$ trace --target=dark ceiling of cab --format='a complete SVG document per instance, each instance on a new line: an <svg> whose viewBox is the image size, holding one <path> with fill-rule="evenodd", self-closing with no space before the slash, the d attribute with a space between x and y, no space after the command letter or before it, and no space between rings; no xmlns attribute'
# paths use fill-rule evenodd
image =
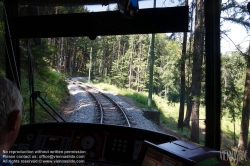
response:
<svg viewBox="0 0 250 166"><path fill-rule="evenodd" d="M121 12L115 11L96 12L84 13L65 14L47 15L36 16L16 17L10 20L10 29L13 31L12 38L40 38L55 37L86 36L90 36L92 37L108 35L142 34L176 32L188 32L188 14L189 10L188 6L177 6L179 7L139 9L139 11L133 19L122 16ZM19 4L36 5L56 5L60 6L69 5L92 5L99 4L106 5L114 3L117 3L117 0L17 0ZM11 11L8 15L12 13Z"/></svg>
<svg viewBox="0 0 250 166"><path fill-rule="evenodd" d="M113 3L117 3L117 0L18 0L18 3L23 4L41 5L93 5L97 4L106 5Z"/></svg>

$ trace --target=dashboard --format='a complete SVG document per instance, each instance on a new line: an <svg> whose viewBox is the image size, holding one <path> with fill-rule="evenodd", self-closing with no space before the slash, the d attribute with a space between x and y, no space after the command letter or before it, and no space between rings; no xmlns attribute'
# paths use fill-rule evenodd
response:
<svg viewBox="0 0 250 166"><path fill-rule="evenodd" d="M206 166L211 165L226 166L230 165L226 155L212 149L187 141L179 140L173 136L157 132L135 128L120 126L97 124L60 122L62 123L47 123L33 124L21 126L19 134L15 142L9 151L4 152L5 157L9 159L14 165L30 165L34 166L39 165L77 166L111 166L115 165L124 166L140 165L147 166L187 166Z"/></svg>
<svg viewBox="0 0 250 166"><path fill-rule="evenodd" d="M177 140L177 138L173 136L151 131L135 128L98 124L76 123L41 123L39 124L33 124L21 126L20 131L15 143L10 150L10 152L27 152L31 158L34 156L33 161L17 161L17 165L33 165L40 161L45 159L47 155L55 155L59 156L66 155L63 153L68 153L73 156L72 151L76 155L78 160L82 160L82 163L78 163L77 165L129 165L136 165L142 144L146 140L156 144L160 144ZM55 165L55 163L50 163L47 165Z"/></svg>

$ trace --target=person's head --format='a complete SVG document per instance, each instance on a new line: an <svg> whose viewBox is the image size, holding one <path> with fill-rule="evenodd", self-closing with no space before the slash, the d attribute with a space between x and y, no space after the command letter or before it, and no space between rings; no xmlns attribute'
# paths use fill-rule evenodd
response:
<svg viewBox="0 0 250 166"><path fill-rule="evenodd" d="M2 150L7 150L11 147L15 140L18 134L21 123L22 115L22 111L23 99L19 90L14 83L13 83L7 79L2 77L0 77L0 118L1 116L0 123L0 153L2 153Z"/></svg>

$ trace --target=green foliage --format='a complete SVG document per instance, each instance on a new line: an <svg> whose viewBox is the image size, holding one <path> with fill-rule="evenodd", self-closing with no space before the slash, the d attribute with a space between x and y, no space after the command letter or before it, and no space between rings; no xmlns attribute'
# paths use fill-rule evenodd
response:
<svg viewBox="0 0 250 166"><path fill-rule="evenodd" d="M84 83L88 83L88 80L84 79L79 79L80 82Z"/></svg>
<svg viewBox="0 0 250 166"><path fill-rule="evenodd" d="M76 71L72 72L71 78L72 77L84 77L88 76L88 72L87 71L81 72L74 72ZM69 76L69 74L67 71L66 73L62 73L63 75L68 76Z"/></svg>
<svg viewBox="0 0 250 166"><path fill-rule="evenodd" d="M111 78L106 76L105 78L104 76L103 82L109 84L111 84Z"/></svg>
<svg viewBox="0 0 250 166"><path fill-rule="evenodd" d="M221 113L222 119L222 126L223 134L227 135L229 137L234 139L234 145L236 145L237 138L239 137L240 129L240 121L243 103L244 86L245 82L246 66L246 62L243 56L242 56L237 52L231 52L230 54L222 55L222 71L221 78L222 100L222 115ZM234 129L234 125L235 127L235 132Z"/></svg>
<svg viewBox="0 0 250 166"><path fill-rule="evenodd" d="M90 48L92 48L92 61L91 76L92 82L103 82L114 85L121 89L123 94L134 99L141 107L147 107L147 95L149 76L149 61L150 53L151 35L147 34L143 35L99 36L93 41L87 37L75 37L42 39L42 46L31 46L32 53L35 61L35 89L47 93L47 99L55 108L60 100L60 98L65 92L60 89L66 89L63 80L62 75L72 76L84 76L88 75L90 60ZM178 104L180 96L180 75L179 71L181 60L181 33L175 33L173 38L169 38L164 34L156 34L155 43L155 59L153 84L154 82L153 92L157 96L154 96L155 105L162 113L162 121L173 127L176 127L176 120L178 116ZM244 86L245 61L237 52L230 55L222 55L222 93L223 97L222 102L223 114L223 118L237 121L242 105L242 97ZM230 21L242 25L248 30L250 26L247 20L249 16L246 9L246 0L240 4L235 0L226 0L222 6L222 13L228 13L227 17L222 18L223 21ZM83 6L45 6L40 8L41 15L52 14L81 13L88 12L88 9ZM25 97L25 104L29 102L28 82L27 77L24 77L27 71L27 65L23 64L22 69L22 86L24 90ZM191 83L192 60L188 59L184 59L186 62L186 91L190 87ZM187 57L191 57L193 53L193 37L191 34L187 49ZM50 70L50 68L58 69L58 56L61 55L61 60L62 74ZM202 94L200 98L204 104L205 85L202 82ZM37 119L48 116L42 111L38 111ZM4 75L5 66L1 64L0 69L0 75ZM3 38L3 28L0 28L0 41L2 44ZM22 63L25 63L28 55L24 54L21 58ZM5 61L5 57L0 55L0 62ZM122 90L130 85L131 90ZM230 126L230 122L222 127ZM3 56L4 47L0 52ZM232 134L231 129L226 133ZM184 135L189 136L188 131ZM21 41L21 44L25 41ZM58 87L54 86L61 85Z"/></svg>
<svg viewBox="0 0 250 166"><path fill-rule="evenodd" d="M148 107L148 100L147 93L132 91L134 90L132 90L128 91L125 95L125 96L133 99L133 101L135 101L139 107L146 108ZM156 106L155 101L152 101L152 108L156 108Z"/></svg>
<svg viewBox="0 0 250 166"><path fill-rule="evenodd" d="M127 76L127 74L120 73L120 75L116 75L112 77L112 83L117 86L121 88L124 87L125 87L126 84L125 83Z"/></svg>
<svg viewBox="0 0 250 166"><path fill-rule="evenodd" d="M223 55L222 58L222 97L223 95L222 104L222 108L224 108L222 116L223 115L228 114L232 119L233 120L240 115L242 107L242 102L244 89L245 73L246 67L246 63L243 57L237 53L233 53L232 55Z"/></svg>
<svg viewBox="0 0 250 166"><path fill-rule="evenodd" d="M84 13L88 12L88 9L86 7L82 6L60 6L56 8L58 8L58 13L61 14L78 13Z"/></svg>
<svg viewBox="0 0 250 166"><path fill-rule="evenodd" d="M4 77L5 75L4 70L0 69L0 76Z"/></svg>
<svg viewBox="0 0 250 166"><path fill-rule="evenodd" d="M162 47L165 49L161 51L158 51L158 59L156 60L156 64L158 64L157 71L159 74L159 79L161 83L162 84L158 85L162 87L160 93L163 97L167 98L169 102L179 102L180 82L179 68L180 64L181 56L181 48L179 43L173 40L165 39L167 38L163 36L159 36L159 42L163 43L165 47Z"/></svg>
<svg viewBox="0 0 250 166"><path fill-rule="evenodd" d="M103 89L108 91L113 92L116 94L119 94L130 98L133 99L133 100L138 107L147 108L148 106L148 102L147 93L145 92L137 92L133 90L129 89L119 88L117 86L103 83L96 83L95 85ZM153 102L153 108L156 108L156 105L154 101Z"/></svg>
<svg viewBox="0 0 250 166"><path fill-rule="evenodd" d="M46 43L48 43L47 39L43 39L42 41L42 45L38 46L34 45L31 46L31 51L32 55L35 60L35 65L38 66L49 66L49 63L52 55L57 53L58 52L58 48L53 45L49 45ZM38 62L40 63L37 63Z"/></svg>
<svg viewBox="0 0 250 166"><path fill-rule="evenodd" d="M63 97L67 92L67 88L66 83L62 74L56 72L46 67L42 68L38 68L35 72L35 76L34 81L35 91L40 91L42 92L41 96L55 109L57 110L60 103ZM21 73L26 73L21 75L21 92L23 97L24 103L24 110L23 115L22 124L28 124L30 119L29 118L30 114L29 113L30 109L29 104L30 106L30 95L31 95L29 91L30 87L29 86L29 81L27 76L27 72L26 69L21 68ZM36 123L39 122L51 121L50 115L48 115L36 102L35 109L35 119ZM4 76L5 74L4 70L0 68L0 75Z"/></svg>
<svg viewBox="0 0 250 166"><path fill-rule="evenodd" d="M229 115L232 119L232 121L235 121L236 118L238 118L241 112L242 108L242 100L243 94L241 93L241 89L237 88L235 84L233 82L229 82L228 86L226 87L225 88L224 92L225 98L223 104L222 102L222 107L228 110Z"/></svg>
<svg viewBox="0 0 250 166"><path fill-rule="evenodd" d="M223 21L227 21L243 26L248 32L250 29L250 24L248 20L249 18L249 14L247 8L247 6L248 0L245 0L241 2L239 2L236 0L228 0L223 3L222 2L221 11L223 16L222 17L222 23Z"/></svg>
<svg viewBox="0 0 250 166"><path fill-rule="evenodd" d="M174 130L181 135L186 138L189 139L190 131L188 128L184 128L183 132L177 128L178 112L179 109L178 104L167 104L170 102L157 95L153 95L153 101L152 108L155 109L159 110L161 114L160 116L161 120L161 122L165 124L170 128ZM143 108L147 108L148 106L148 93L144 92L137 92L133 90L129 89L125 89L117 88L116 86L102 83L97 83L99 84L95 84L95 86L114 93L115 94L117 94L125 96L132 99L138 107ZM201 114L200 112L201 119L205 117L205 109L201 107ZM200 142L204 144L204 138L202 138Z"/></svg>
<svg viewBox="0 0 250 166"><path fill-rule="evenodd" d="M118 57L114 60L112 64L111 75L112 75L111 80L113 84L121 88L129 87L129 81L131 81L131 88L138 91L147 91L148 86L149 72L150 41L151 35L132 35L128 36L118 36L114 42L118 44L111 46L117 50L116 54L120 53ZM155 55L154 80L154 93L160 94L168 99L172 102L179 102L179 71L178 65L180 61L180 57L181 53L180 44L173 40L168 39L165 34L157 34L155 44ZM104 45L107 47L108 42Z"/></svg>
<svg viewBox="0 0 250 166"><path fill-rule="evenodd" d="M63 75L46 67L40 67L35 71L34 84L35 91L40 91L41 93L41 97L45 99L54 109L58 110L59 107L58 107L63 97L67 92L67 87ZM28 82L28 78L24 76L21 78L22 82L22 93L24 100L24 106L25 114L27 115L26 118L23 118L23 124L25 124L29 122L29 109L30 111L29 105L30 95ZM36 113L35 114L35 121L38 122L50 121L51 119L50 115L46 113L44 109L36 103L35 108Z"/></svg>

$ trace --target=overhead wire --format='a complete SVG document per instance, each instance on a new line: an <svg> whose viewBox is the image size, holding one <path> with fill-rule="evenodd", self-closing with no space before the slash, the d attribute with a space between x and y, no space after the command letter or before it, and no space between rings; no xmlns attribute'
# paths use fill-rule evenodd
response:
<svg viewBox="0 0 250 166"><path fill-rule="evenodd" d="M222 32L233 44L235 47L240 53L242 55L245 57L249 56L248 55L242 52L234 42L225 32Z"/></svg>
<svg viewBox="0 0 250 166"><path fill-rule="evenodd" d="M28 63L29 73L28 71L29 75L29 86L30 90L29 88L30 96L30 117L34 117L35 103L35 101L33 97L34 93L34 62L32 53L30 47L29 41L30 40L26 39L26 46L28 57ZM34 123L34 119L33 119L29 121L32 123Z"/></svg>
<svg viewBox="0 0 250 166"><path fill-rule="evenodd" d="M9 53L9 49L8 48L7 43L5 40L5 44L6 52L7 56L10 67L11 72L13 76L14 82L15 84L19 86L20 90L19 88L21 94L22 94L22 90L21 86L19 72L18 74L17 68L17 64L16 59L14 54L13 43L12 38L10 32L9 23L8 19L5 5L5 1L3 1L3 10L6 22L6 29L7 27L6 31L5 30L3 25L2 24L3 32L7 32L8 32L7 34L9 37L10 44L12 53L13 59L15 66L13 67L10 59L11 53ZM24 110L24 101L22 102L23 118L26 119L26 112ZM14 72L16 72L17 80L15 78ZM13 69L14 68L16 69Z"/></svg>
<svg viewBox="0 0 250 166"><path fill-rule="evenodd" d="M3 3L3 8L6 21L6 29L7 27L6 31L9 33L7 34L9 37L10 43L12 54L8 52L7 44L5 40L6 51L9 61L10 66L14 80L15 84L19 86L20 90L21 93L21 87L20 78L18 74L16 60L14 53L13 44L12 38L10 32L9 23L8 19L5 5L5 0ZM11 62L10 59L11 54L13 57L13 58L15 66L13 67ZM14 69L16 73L16 75L18 80L15 79L14 74Z"/></svg>

